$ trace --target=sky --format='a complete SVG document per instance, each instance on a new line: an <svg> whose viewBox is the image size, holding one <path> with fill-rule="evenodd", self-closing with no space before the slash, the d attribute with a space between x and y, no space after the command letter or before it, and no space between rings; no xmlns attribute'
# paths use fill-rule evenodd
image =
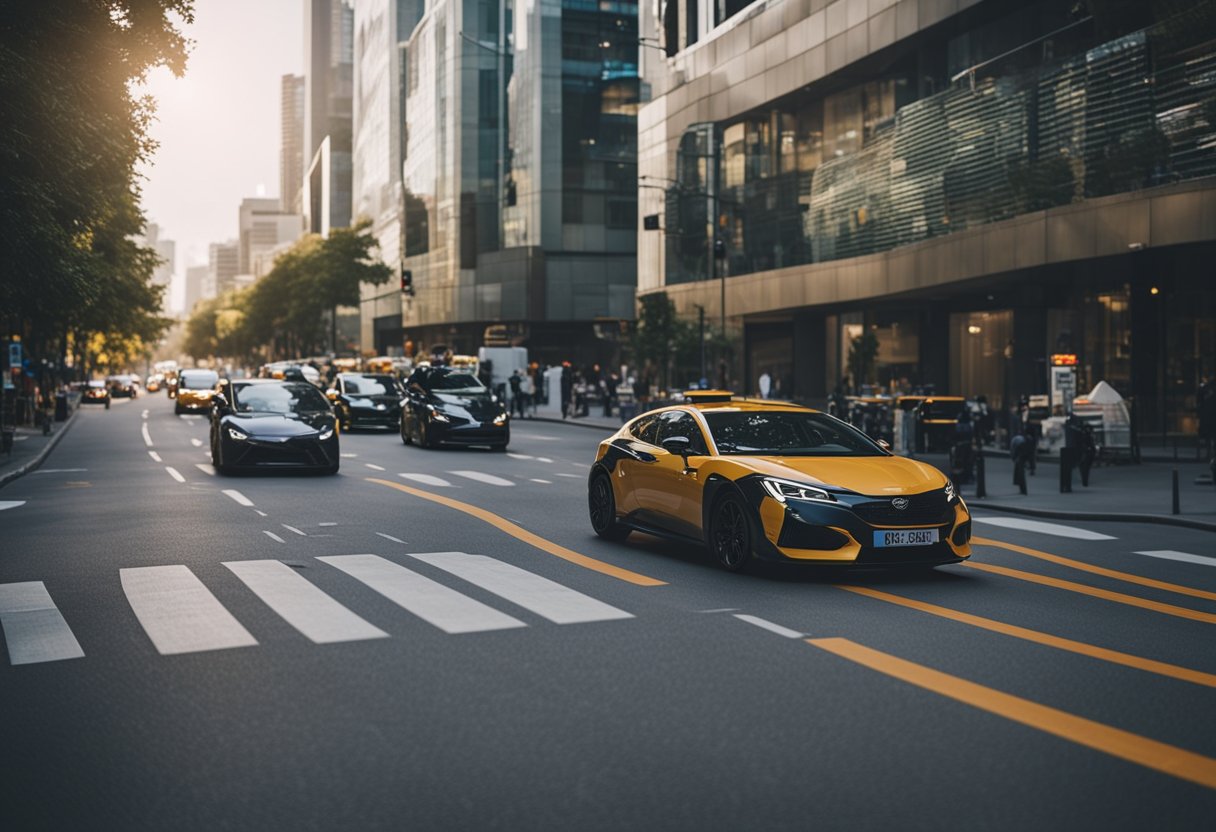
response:
<svg viewBox="0 0 1216 832"><path fill-rule="evenodd" d="M281 75L304 73L303 17L305 0L196 0L195 23L181 28L195 42L183 78L175 78L164 68L151 73L144 91L157 100L157 120L149 132L160 145L149 165L144 166L143 205L147 221L159 224L162 237L176 240L176 265L170 307L179 309L184 299L184 277L187 266L206 263L208 244L237 238L239 203L244 197L279 195L280 113Z"/></svg>

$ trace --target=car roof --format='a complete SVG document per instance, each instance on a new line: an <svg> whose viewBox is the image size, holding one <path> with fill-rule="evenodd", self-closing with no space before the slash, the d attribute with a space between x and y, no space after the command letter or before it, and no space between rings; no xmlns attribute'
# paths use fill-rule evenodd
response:
<svg viewBox="0 0 1216 832"><path fill-rule="evenodd" d="M692 408L702 413L717 412L752 411L816 412L820 411L790 402L739 396L732 396L728 401L713 397L706 401L698 401L694 398L685 402L676 402L647 412L652 413L667 410L683 408Z"/></svg>

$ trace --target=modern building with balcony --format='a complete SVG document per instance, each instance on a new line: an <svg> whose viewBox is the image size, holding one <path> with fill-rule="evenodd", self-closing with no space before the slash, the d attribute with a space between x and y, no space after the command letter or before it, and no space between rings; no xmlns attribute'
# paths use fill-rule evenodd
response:
<svg viewBox="0 0 1216 832"><path fill-rule="evenodd" d="M441 344L469 352L488 342L527 345L534 359L608 362L618 354L621 322L633 318L636 283L636 165L638 88L637 3L551 0L529 5L438 0L431 4L403 47L402 164L403 268L413 279L402 313L404 337L417 348Z"/></svg>
<svg viewBox="0 0 1216 832"><path fill-rule="evenodd" d="M998 410L1047 389L1050 355L1076 355L1081 392L1103 379L1135 402L1141 435L1195 433L1199 388L1216 370L1216 3L1132 3L991 0L760 0L754 3L669 0L642 10L643 80L651 96L639 113L639 294L666 292L682 314L724 321L737 346L729 356L729 380L751 391L765 372L783 396L818 402L833 391L871 383L889 390L930 384L938 392L985 396ZM878 349L873 362L849 357L862 336Z"/></svg>

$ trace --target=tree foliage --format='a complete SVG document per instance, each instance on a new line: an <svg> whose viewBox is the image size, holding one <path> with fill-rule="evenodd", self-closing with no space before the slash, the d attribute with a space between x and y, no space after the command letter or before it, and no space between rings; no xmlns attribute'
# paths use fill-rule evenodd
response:
<svg viewBox="0 0 1216 832"><path fill-rule="evenodd" d="M360 283L382 284L392 277L391 268L374 258L375 239L370 230L370 221L363 221L352 228L334 229L328 238L308 234L276 260L270 272L252 286L197 305L186 325L184 351L198 359L222 356L247 360L296 358L324 352L328 345L327 322L335 307L358 304Z"/></svg>
<svg viewBox="0 0 1216 832"><path fill-rule="evenodd" d="M97 332L114 341L154 341L168 322L159 317L163 289L150 283L157 255L132 240L145 229L136 165L149 159L155 148L147 133L154 110L153 102L132 92L152 67L165 66L179 76L184 70L189 45L177 27L193 19L193 0L63 0L53 3L8 3L0 20L0 312L3 323L37 347L67 351L70 332L81 345Z"/></svg>

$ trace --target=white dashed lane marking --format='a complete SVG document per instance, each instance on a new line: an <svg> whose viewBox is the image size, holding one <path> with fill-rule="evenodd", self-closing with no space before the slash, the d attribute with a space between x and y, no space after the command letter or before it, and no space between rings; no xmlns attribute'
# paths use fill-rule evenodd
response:
<svg viewBox="0 0 1216 832"><path fill-rule="evenodd" d="M200 447L203 445L202 441L196 438L191 438L191 443L195 448Z"/></svg>
<svg viewBox="0 0 1216 832"><path fill-rule="evenodd" d="M802 638L805 634L785 627L752 615L735 613L735 618L781 636L788 638Z"/></svg>
<svg viewBox="0 0 1216 832"><path fill-rule="evenodd" d="M531 478L533 479L528 480L535 483L544 484L552 484L552 482L548 480L536 478Z"/></svg>
<svg viewBox="0 0 1216 832"><path fill-rule="evenodd" d="M281 544L285 544L285 540L280 536L268 530L263 530L263 533L270 538Z"/></svg>
<svg viewBox="0 0 1216 832"><path fill-rule="evenodd" d="M147 423L141 423L141 432L146 445L151 448L153 444L148 428Z"/></svg>
<svg viewBox="0 0 1216 832"><path fill-rule="evenodd" d="M162 459L158 453L154 451L148 451L149 456L151 457L153 461L159 463L163 463Z"/></svg>
<svg viewBox="0 0 1216 832"><path fill-rule="evenodd" d="M476 471L466 470L449 471L449 473L472 480L492 485L503 487L516 485L515 483L509 480L489 474Z"/></svg>
<svg viewBox="0 0 1216 832"><path fill-rule="evenodd" d="M1190 563L1207 566L1216 567L1216 558L1197 555L1171 550L1153 550L1149 551L1137 551L1135 554L1161 559Z"/></svg>
<svg viewBox="0 0 1216 832"><path fill-rule="evenodd" d="M508 452L507 455L510 458L518 460L531 460L535 457L525 454L516 453L512 452Z"/></svg>
<svg viewBox="0 0 1216 832"><path fill-rule="evenodd" d="M233 489L226 489L221 492L242 506L253 507L254 503L238 491Z"/></svg>
<svg viewBox="0 0 1216 832"><path fill-rule="evenodd" d="M166 466L166 470L177 482L182 483L186 481L184 476L174 468L170 466Z"/></svg>
<svg viewBox="0 0 1216 832"><path fill-rule="evenodd" d="M372 470L381 471L387 470L383 467L375 464L369 463L365 463L365 466Z"/></svg>
<svg viewBox="0 0 1216 832"><path fill-rule="evenodd" d="M402 545L406 545L406 542L398 538L388 534L380 532L376 532L375 534L380 537L385 539Z"/></svg>
<svg viewBox="0 0 1216 832"><path fill-rule="evenodd" d="M972 517L973 521L979 523L1079 540L1097 541L1102 540L1115 540L1115 537L1071 526L1022 518L1006 517Z"/></svg>
<svg viewBox="0 0 1216 832"><path fill-rule="evenodd" d="M426 474L406 473L399 473L398 476L421 484L437 487L453 487L450 482L442 478Z"/></svg>
<svg viewBox="0 0 1216 832"><path fill-rule="evenodd" d="M0 501L0 511L16 508L24 505L26 501Z"/></svg>
<svg viewBox="0 0 1216 832"><path fill-rule="evenodd" d="M293 526L286 524L280 524L283 528L297 535L302 536L307 536L307 533Z"/></svg>
<svg viewBox="0 0 1216 832"><path fill-rule="evenodd" d="M209 464L203 463L196 463L195 466L196 468L206 474L211 476L215 476L215 471L213 466Z"/></svg>

